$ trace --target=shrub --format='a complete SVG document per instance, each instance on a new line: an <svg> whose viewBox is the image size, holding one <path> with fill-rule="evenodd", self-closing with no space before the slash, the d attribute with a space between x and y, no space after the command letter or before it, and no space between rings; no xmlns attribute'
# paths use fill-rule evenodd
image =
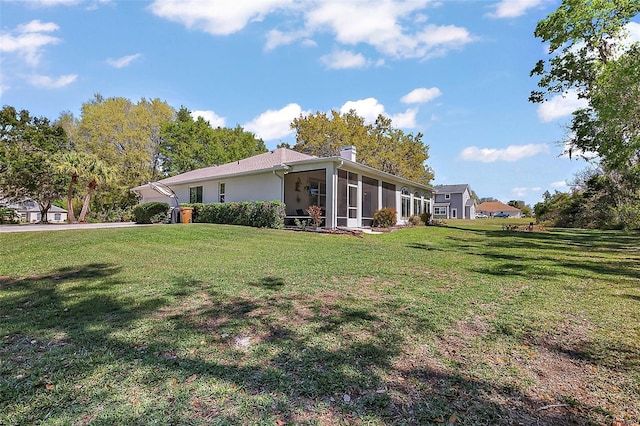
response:
<svg viewBox="0 0 640 426"><path fill-rule="evenodd" d="M429 212L425 212L425 213L420 214L420 218L422 222L426 225L429 225L431 215Z"/></svg>
<svg viewBox="0 0 640 426"><path fill-rule="evenodd" d="M410 226L417 226L422 224L423 222L420 217L421 216L416 215L412 215L414 216L409 217L408 222Z"/></svg>
<svg viewBox="0 0 640 426"><path fill-rule="evenodd" d="M284 227L285 205L278 201L252 201L250 202L240 202L216 203L204 204L200 203L188 204L181 204L183 206L193 207L192 222L203 223L230 224L256 227L273 228L277 229Z"/></svg>
<svg viewBox="0 0 640 426"><path fill-rule="evenodd" d="M166 221L169 209L169 204L162 202L150 202L137 205L133 211L133 216L136 223L141 224L157 223Z"/></svg>
<svg viewBox="0 0 640 426"><path fill-rule="evenodd" d="M397 221L397 213L394 209L388 208L383 208L374 212L373 221L373 225L376 227L387 228L391 227L395 225Z"/></svg>
<svg viewBox="0 0 640 426"><path fill-rule="evenodd" d="M319 228L322 222L322 211L320 207L315 205L314 205L307 208L307 212L311 218L311 223L314 228Z"/></svg>
<svg viewBox="0 0 640 426"><path fill-rule="evenodd" d="M7 207L0 207L0 224L8 224L17 223L19 222L19 218L14 210Z"/></svg>

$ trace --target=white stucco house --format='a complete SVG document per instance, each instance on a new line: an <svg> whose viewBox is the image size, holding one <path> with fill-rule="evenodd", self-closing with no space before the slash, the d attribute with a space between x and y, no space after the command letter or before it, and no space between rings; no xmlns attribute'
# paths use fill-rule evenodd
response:
<svg viewBox="0 0 640 426"><path fill-rule="evenodd" d="M280 201L286 204L286 223L291 225L296 218L306 217L306 209L313 205L320 206L323 212L323 226L327 228L346 227L351 229L372 226L374 211L383 208L391 208L397 211L398 224L404 224L410 216L432 211L433 187L399 177L356 162L355 147L344 147L338 157L317 157L282 148L231 163L198 169L158 181L161 186L170 188L175 194L180 203L199 203L261 201ZM141 197L140 202L160 201L170 203L174 202L165 191L156 191L154 182L131 189Z"/></svg>
<svg viewBox="0 0 640 426"><path fill-rule="evenodd" d="M40 223L42 218L39 206L34 200L26 200L21 202L11 203L0 200L0 205L14 211L17 219L23 223ZM56 206L51 206L47 213L47 219L49 223L65 223L67 220L67 210Z"/></svg>

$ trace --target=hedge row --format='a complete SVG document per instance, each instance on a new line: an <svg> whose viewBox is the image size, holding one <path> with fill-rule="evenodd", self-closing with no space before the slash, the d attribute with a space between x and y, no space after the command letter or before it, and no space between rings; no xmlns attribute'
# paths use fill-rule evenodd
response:
<svg viewBox="0 0 640 426"><path fill-rule="evenodd" d="M169 204L162 202L147 202L149 203L137 204L133 210L133 216L136 223L141 224L145 224L166 222L168 219Z"/></svg>
<svg viewBox="0 0 640 426"><path fill-rule="evenodd" d="M285 208L285 204L278 201L253 201L249 202L231 202L204 204L200 203L190 204L181 204L184 206L193 208L192 222L203 223L230 224L257 227L274 228L278 229L284 227Z"/></svg>

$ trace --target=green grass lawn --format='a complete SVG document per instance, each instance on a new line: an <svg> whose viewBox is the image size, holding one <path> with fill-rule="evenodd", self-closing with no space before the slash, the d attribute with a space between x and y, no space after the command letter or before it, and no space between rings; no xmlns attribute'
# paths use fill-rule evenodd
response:
<svg viewBox="0 0 640 426"><path fill-rule="evenodd" d="M275 424L584 424L610 424L617 419L631 425L640 420L640 234L571 230L526 233L501 230L502 221L494 219L475 222L448 222L448 227L417 227L380 235L348 236L200 224L88 230L0 234L0 424Z"/></svg>

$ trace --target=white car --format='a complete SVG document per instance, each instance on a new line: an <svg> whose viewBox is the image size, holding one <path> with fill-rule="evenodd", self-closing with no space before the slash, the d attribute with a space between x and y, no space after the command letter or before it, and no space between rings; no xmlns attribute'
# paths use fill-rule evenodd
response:
<svg viewBox="0 0 640 426"><path fill-rule="evenodd" d="M477 214L476 213L475 218L488 218L488 216L484 214Z"/></svg>

